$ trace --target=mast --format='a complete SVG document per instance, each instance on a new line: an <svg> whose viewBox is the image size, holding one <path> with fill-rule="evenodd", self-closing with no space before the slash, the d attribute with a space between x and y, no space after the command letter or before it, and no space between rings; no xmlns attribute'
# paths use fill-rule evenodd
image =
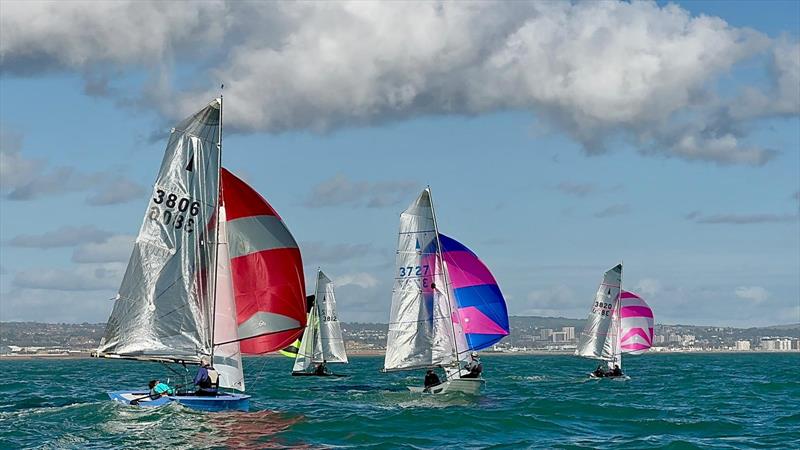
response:
<svg viewBox="0 0 800 450"><path fill-rule="evenodd" d="M615 320L613 325L615 328L615 333L613 339L614 359L615 363L622 367L621 360L620 340L621 326L621 319L620 315L621 309L621 302L624 271L623 260L619 263L621 267L619 291L615 304L614 312L615 316Z"/></svg>
<svg viewBox="0 0 800 450"><path fill-rule="evenodd" d="M321 311L319 305L320 303L319 298L319 285L321 269L318 265L318 270L316 279L315 284L315 298L313 307L315 308L317 315L317 325L319 336L315 333L315 342L317 338L321 339L321 326L322 316ZM322 355L323 364L326 364L326 358L324 346L320 344L320 348ZM313 358L313 346L312 348L312 360Z"/></svg>
<svg viewBox="0 0 800 450"><path fill-rule="evenodd" d="M432 217L433 217L434 229L437 245L437 257L440 262L444 276L445 284L444 288L447 301L448 320L451 326L453 343L453 347L455 359L460 373L460 364L455 327L452 319L453 315L450 295L449 296L450 286L449 276L447 272L441 250L442 250L438 227L438 223L436 218L435 209L430 187L428 184L427 188L430 200Z"/></svg>
<svg viewBox="0 0 800 450"><path fill-rule="evenodd" d="M217 262L219 255L219 244L220 210L222 197L220 190L221 182L220 169L222 166L222 133L223 111L223 100L222 89L224 89L224 84L222 84L219 99L219 107L220 111L219 116L218 130L217 157L218 167L216 192L217 194L217 202L215 214L216 215L214 235L215 255L214 262L213 287L212 291L213 299L211 303L212 307L210 318L211 339L210 346L211 350L210 361L212 367L214 362L214 352L215 344L214 337L217 289Z"/></svg>

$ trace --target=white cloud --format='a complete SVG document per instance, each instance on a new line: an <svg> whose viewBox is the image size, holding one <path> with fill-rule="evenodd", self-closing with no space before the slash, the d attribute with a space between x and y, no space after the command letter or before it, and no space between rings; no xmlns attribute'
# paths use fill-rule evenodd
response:
<svg viewBox="0 0 800 450"><path fill-rule="evenodd" d="M615 204L607 207L594 213L593 216L596 218L604 218L622 215L629 213L631 209L629 205L625 204Z"/></svg>
<svg viewBox="0 0 800 450"><path fill-rule="evenodd" d="M98 244L106 241L113 234L107 231L99 229L93 226L62 226L56 230L34 235L19 235L7 241L11 246L44 249L63 247L70 247L90 243Z"/></svg>
<svg viewBox="0 0 800 450"><path fill-rule="evenodd" d="M129 235L115 235L101 242L92 242L81 245L74 250L72 256L72 261L78 263L97 263L116 262L127 263L132 252L135 236Z"/></svg>
<svg viewBox="0 0 800 450"><path fill-rule="evenodd" d="M118 288L125 271L125 264L119 263L109 263L105 264L81 264L73 266L68 269L54 269L42 268L17 271L12 282L16 288L27 289L63 291L79 291L112 290Z"/></svg>
<svg viewBox="0 0 800 450"><path fill-rule="evenodd" d="M149 191L142 185L124 177L117 177L112 181L110 180L94 194L89 196L86 200L88 204L95 206L101 206L125 203L132 200L143 199Z"/></svg>
<svg viewBox="0 0 800 450"><path fill-rule="evenodd" d="M23 136L0 125L0 192L6 199L21 201L31 200L47 196L84 191L95 192L86 199L89 205L109 205L123 203L144 196L146 189L141 185L121 175L109 175L108 171L98 172L84 172L70 166L61 166L51 167L47 159L26 157L21 151Z"/></svg>
<svg viewBox="0 0 800 450"><path fill-rule="evenodd" d="M542 121L572 136L589 152L603 152L608 141L621 136L646 153L727 164L762 165L776 153L749 141L746 126L759 118L797 115L800 109L798 43L785 39L774 41L750 29L733 27L717 17L696 16L676 5L647 2L218 2L213 1L169 3L119 1L100 4L75 2L6 3L0 20L2 71L20 76L52 70L70 70L87 75L87 91L100 95L115 95L105 71L142 68L152 73L138 100L126 99L127 103L158 106L170 118L186 115L216 95L217 80L225 80L229 129L254 131L323 130L439 114L480 114L503 110L530 110ZM737 64L754 55L768 55L770 86L763 88L735 80L734 93L724 97L713 86ZM206 75L172 93L170 69L186 60Z"/></svg>
<svg viewBox="0 0 800 450"><path fill-rule="evenodd" d="M374 276L365 272L358 272L356 273L350 273L336 276L334 280L335 286L342 287L352 285L367 289L377 286L379 283L378 279Z"/></svg>
<svg viewBox="0 0 800 450"><path fill-rule="evenodd" d="M753 286L747 287L744 286L736 288L734 293L737 297L748 300L758 303L765 301L769 296L769 292L765 288L758 286Z"/></svg>
<svg viewBox="0 0 800 450"><path fill-rule="evenodd" d="M657 295L662 289L662 285L660 281L656 279L648 278L644 278L635 283L633 291L638 294L646 298L651 298Z"/></svg>
<svg viewBox="0 0 800 450"><path fill-rule="evenodd" d="M312 191L309 195L304 204L309 207L316 208L343 205L348 205L360 207L377 208L395 205L404 200L408 199L409 195L421 187L418 183L407 181L385 181L379 182L353 181L340 174L313 187Z"/></svg>

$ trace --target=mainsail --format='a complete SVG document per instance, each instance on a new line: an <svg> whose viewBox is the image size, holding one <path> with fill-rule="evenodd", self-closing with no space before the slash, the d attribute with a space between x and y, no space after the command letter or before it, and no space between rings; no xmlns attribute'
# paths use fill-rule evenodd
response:
<svg viewBox="0 0 800 450"><path fill-rule="evenodd" d="M450 364L458 362L450 308L446 303L448 296L441 261L430 191L426 188L413 203L401 214L396 257L396 267L385 359L384 370L399 370Z"/></svg>
<svg viewBox="0 0 800 450"><path fill-rule="evenodd" d="M238 336L242 353L249 354L258 354L280 350L295 340L302 332L306 324L305 289L301 256L297 243L279 216L264 198L243 181L225 169L221 169L221 181L227 216L227 230L237 316Z"/></svg>
<svg viewBox="0 0 800 450"><path fill-rule="evenodd" d="M319 320L319 328L320 352L315 352L315 362L340 363L346 363L348 362L341 328L337 312L333 282L319 269L318 274L315 296L316 300L315 304Z"/></svg>
<svg viewBox="0 0 800 450"><path fill-rule="evenodd" d="M302 338L299 343L293 368L294 372L306 371L313 363L344 363L348 362L341 329L336 310L335 297L332 281L319 269L316 286L313 304L308 315L308 322ZM285 354L286 348L281 352Z"/></svg>
<svg viewBox="0 0 800 450"><path fill-rule="evenodd" d="M622 290L620 297L620 347L622 353L639 354L646 352L652 345L654 333L654 316L652 310L643 299L634 293Z"/></svg>
<svg viewBox="0 0 800 450"><path fill-rule="evenodd" d="M579 356L610 361L617 360L619 353L618 348L619 344L617 327L618 320L613 320L618 312L620 288L622 277L622 263L606 271L598 290L588 318L587 324L580 336L578 345L575 354Z"/></svg>
<svg viewBox="0 0 800 450"><path fill-rule="evenodd" d="M203 109L182 122L172 130L150 200L110 317L98 350L98 355L160 360L179 360L197 363L202 355L210 355L212 350L213 277L210 273L216 265L215 227L214 222L217 208L219 164L220 100L216 99Z"/></svg>

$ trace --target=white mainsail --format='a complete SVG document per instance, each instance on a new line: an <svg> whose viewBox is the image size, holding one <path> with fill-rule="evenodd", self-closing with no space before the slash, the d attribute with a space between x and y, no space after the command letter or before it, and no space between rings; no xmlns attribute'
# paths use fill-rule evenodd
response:
<svg viewBox="0 0 800 450"><path fill-rule="evenodd" d="M435 366L447 366L457 364L458 360L449 294L438 241L438 236L430 190L426 188L412 204L401 214L397 248L395 277L384 367L384 371L410 369Z"/></svg>
<svg viewBox="0 0 800 450"><path fill-rule="evenodd" d="M619 350L618 327L619 301L622 277L622 264L619 264L605 272L603 279L599 287L585 327L580 336L578 345L575 354L579 356L607 361L612 368L615 361L619 364Z"/></svg>
<svg viewBox="0 0 800 450"><path fill-rule="evenodd" d="M308 316L308 321L298 351L293 368L293 372L299 372L306 371L312 364L325 363L348 363L340 323L336 312L335 295L332 281L320 270L318 270L314 299L314 303Z"/></svg>
<svg viewBox="0 0 800 450"><path fill-rule="evenodd" d="M228 243L226 213L224 205L219 208L219 244L216 275L216 302L214 310L214 341L226 343L221 345L215 345L214 352L214 360L212 364L219 374L219 387L230 388L245 391L244 375L240 350L233 283L230 266L230 255Z"/></svg>
<svg viewBox="0 0 800 450"><path fill-rule="evenodd" d="M315 354L321 353L321 345L319 337L319 319L316 307L313 307L309 313L306 327L303 335L301 341L293 367L293 372L304 372L314 363L314 359Z"/></svg>
<svg viewBox="0 0 800 450"><path fill-rule="evenodd" d="M182 122L172 130L149 204L103 338L98 349L98 355L160 360L177 360L197 363L201 357L212 353L213 272L216 264L215 228L213 222L218 203L219 147L221 102L216 98L211 104Z"/></svg>
<svg viewBox="0 0 800 450"><path fill-rule="evenodd" d="M320 353L314 352L315 362L338 363L348 363L342 332L336 309L335 295L333 282L319 269L318 273L315 297L315 308L318 314L320 350Z"/></svg>

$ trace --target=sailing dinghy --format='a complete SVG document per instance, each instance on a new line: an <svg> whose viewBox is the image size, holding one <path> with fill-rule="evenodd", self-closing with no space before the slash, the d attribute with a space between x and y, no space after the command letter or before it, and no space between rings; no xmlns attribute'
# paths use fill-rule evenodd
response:
<svg viewBox="0 0 800 450"><path fill-rule="evenodd" d="M337 316L335 296L333 283L322 271L318 269L314 300L308 315L307 325L298 346L292 373L293 376L333 376L342 377L347 375L335 374L327 368L327 364L336 363L348 363L341 327Z"/></svg>
<svg viewBox="0 0 800 450"><path fill-rule="evenodd" d="M296 339L306 325L304 282L300 253L296 242L274 209L252 188L221 166L222 97L174 127L172 131L145 216L103 337L96 353L99 357L159 362L191 381L187 366L200 364L201 358L208 358L218 375L218 387L242 392L221 392L215 396L195 396L188 381L175 395L151 398L147 390L122 390L107 393L113 400L126 404L154 407L174 402L196 409L209 411L248 410L250 396L243 394L245 388L242 354L260 354L278 350ZM171 367L176 364L184 368L184 374Z"/></svg>
<svg viewBox="0 0 800 450"><path fill-rule="evenodd" d="M396 267L384 368L384 372L442 367L446 375L445 381L433 388L409 387L412 392L440 394L456 392L477 395L485 385L485 379L464 377L463 365L470 353L493 345L509 334L509 324L506 303L491 272L473 252L456 240L439 233L430 188L426 188L412 204L401 214L396 257Z"/></svg>
<svg viewBox="0 0 800 450"><path fill-rule="evenodd" d="M643 299L634 293L622 290L622 263L606 271L599 287L585 328L581 334L575 355L606 362L607 370L602 370L602 364L593 372L588 375L592 378L629 379L622 371L622 353L641 354L647 351L652 345L654 333L654 316L652 310Z"/></svg>

